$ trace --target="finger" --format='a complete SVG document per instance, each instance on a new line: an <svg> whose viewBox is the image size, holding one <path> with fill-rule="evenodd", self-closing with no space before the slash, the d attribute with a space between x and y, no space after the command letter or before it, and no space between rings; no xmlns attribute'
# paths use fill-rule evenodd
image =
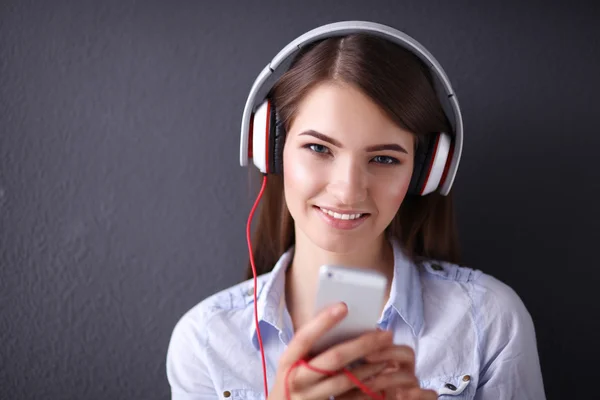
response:
<svg viewBox="0 0 600 400"><path fill-rule="evenodd" d="M436 391L432 390L422 390L422 395L420 399L418 400L437 400L438 398L438 394Z"/></svg>
<svg viewBox="0 0 600 400"><path fill-rule="evenodd" d="M322 399L331 396L337 397L357 386L355 382L347 374L342 371L334 376L307 387L302 393L301 397L304 399ZM376 364L367 364L356 368L350 371L353 376L360 381L363 381L378 374L386 367L386 363L380 363Z"/></svg>
<svg viewBox="0 0 600 400"><path fill-rule="evenodd" d="M371 400L370 396L364 393L361 389L357 388L354 388L349 390L341 395L335 396L335 400Z"/></svg>
<svg viewBox="0 0 600 400"><path fill-rule="evenodd" d="M394 345L390 347L368 355L365 359L367 362L371 362L392 361L395 366L400 370L410 373L414 373L415 363L415 353L411 347L403 345Z"/></svg>
<svg viewBox="0 0 600 400"><path fill-rule="evenodd" d="M335 396L335 400L374 400L374 398L359 388L354 388L340 395ZM383 391L375 392L375 394L379 396L379 399L390 400L396 400L395 392L396 391L392 390L388 392Z"/></svg>
<svg viewBox="0 0 600 400"><path fill-rule="evenodd" d="M438 395L436 391L418 388L414 388L407 391L399 391L396 400L438 400Z"/></svg>
<svg viewBox="0 0 600 400"><path fill-rule="evenodd" d="M370 390L375 391L388 390L395 389L406 390L415 388L419 389L419 381L414 375L399 371L394 373L382 374L377 375L367 380L365 384Z"/></svg>
<svg viewBox="0 0 600 400"><path fill-rule="evenodd" d="M388 347L392 339L392 332L384 331L374 331L362 335L358 338L347 341L337 345L313 358L308 364L320 371L337 371L345 367L351 363L362 358L371 353L375 352L384 347ZM323 378L323 373L311 370L307 368L303 368L296 372L295 381L300 387Z"/></svg>
<svg viewBox="0 0 600 400"><path fill-rule="evenodd" d="M347 312L347 307L343 302L327 308L319 313L315 318L311 320L296 333L290 342L286 350L282 355L279 362L280 367L286 369L292 366L297 360L301 359L307 355L318 338L342 320L345 316Z"/></svg>
<svg viewBox="0 0 600 400"><path fill-rule="evenodd" d="M421 397L418 397L418 400L437 400L438 398L438 393L433 390L421 390Z"/></svg>

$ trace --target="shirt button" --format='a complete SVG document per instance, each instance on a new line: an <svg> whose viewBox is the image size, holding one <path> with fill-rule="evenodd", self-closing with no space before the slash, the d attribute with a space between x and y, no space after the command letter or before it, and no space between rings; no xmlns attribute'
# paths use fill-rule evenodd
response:
<svg viewBox="0 0 600 400"><path fill-rule="evenodd" d="M469 375L465 375L462 380L466 382L470 380L470 376Z"/></svg>
<svg viewBox="0 0 600 400"><path fill-rule="evenodd" d="M442 271L443 269L443 267L438 264L432 264L431 266L433 270L438 271Z"/></svg>
<svg viewBox="0 0 600 400"><path fill-rule="evenodd" d="M248 296L252 296L254 293L254 288L252 287L247 290L247 294Z"/></svg>
<svg viewBox="0 0 600 400"><path fill-rule="evenodd" d="M223 394L225 398L229 398L231 396L231 392L229 391L224 391Z"/></svg>

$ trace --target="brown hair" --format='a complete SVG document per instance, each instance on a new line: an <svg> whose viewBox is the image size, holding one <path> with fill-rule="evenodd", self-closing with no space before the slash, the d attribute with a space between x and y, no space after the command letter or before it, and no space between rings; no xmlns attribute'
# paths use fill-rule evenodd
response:
<svg viewBox="0 0 600 400"><path fill-rule="evenodd" d="M338 81L356 87L373 100L399 126L415 134L418 141L433 132L450 132L450 126L434 89L430 72L426 66L412 53L384 39L364 33L359 33L342 37L328 38L307 46L298 54L288 70L276 83L269 95L287 131L291 125L300 102L315 85L327 81ZM387 229L387 234L399 239L408 255L414 259L427 258L459 263L459 250L451 191L446 197L436 192L425 196L407 195L397 213ZM281 175L269 175L263 196L252 241L253 252L258 275L269 272L281 256L294 242L294 222L286 206ZM246 278L253 278L252 268L248 266Z"/></svg>

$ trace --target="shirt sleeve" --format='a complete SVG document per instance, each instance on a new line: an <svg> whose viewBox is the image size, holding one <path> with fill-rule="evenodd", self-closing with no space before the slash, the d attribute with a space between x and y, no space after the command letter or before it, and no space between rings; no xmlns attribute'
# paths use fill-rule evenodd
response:
<svg viewBox="0 0 600 400"><path fill-rule="evenodd" d="M480 294L481 305L478 313L481 357L481 370L475 400L507 400L511 399L532 400L546 400L538 352L534 325L531 317L524 304L516 293L509 286L494 278L486 275L481 278L485 288Z"/></svg>
<svg viewBox="0 0 600 400"><path fill-rule="evenodd" d="M218 396L213 385L210 372L205 360L205 356L202 331L199 327L200 323L193 320L188 313L182 317L174 327L168 348L166 360L166 372L171 391L171 400L217 400Z"/></svg>

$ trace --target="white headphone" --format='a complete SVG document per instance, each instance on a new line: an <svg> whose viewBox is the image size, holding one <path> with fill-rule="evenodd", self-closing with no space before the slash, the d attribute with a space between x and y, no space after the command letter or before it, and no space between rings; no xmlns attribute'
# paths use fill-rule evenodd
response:
<svg viewBox="0 0 600 400"><path fill-rule="evenodd" d="M263 173L281 173L283 146L285 139L285 133L282 127L277 124L278 116L274 107L266 96L278 78L287 70L287 66L302 47L318 40L360 32L370 33L387 39L409 50L425 63L431 70L436 92L453 130L451 134L442 132L436 133L426 146L422 146L415 156L414 169L408 193L426 195L438 189L443 196L447 195L452 187L458 168L461 156L463 143L463 126L461 113L457 99L445 72L435 58L418 42L404 33L390 27L381 24L363 21L343 21L320 26L298 37L284 47L261 72L253 84L244 108L241 127L240 158L240 166L248 166L248 158L252 158L254 165Z"/></svg>

